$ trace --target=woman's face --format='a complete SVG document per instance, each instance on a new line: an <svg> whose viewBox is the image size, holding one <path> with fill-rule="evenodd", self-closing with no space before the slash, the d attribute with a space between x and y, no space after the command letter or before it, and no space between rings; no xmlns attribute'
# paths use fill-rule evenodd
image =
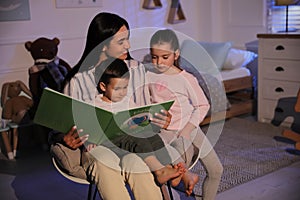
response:
<svg viewBox="0 0 300 200"><path fill-rule="evenodd" d="M128 50L130 47L129 36L129 32L125 25L123 25L119 30L113 37L109 44L109 45L104 47L104 50L107 56L110 57L118 58L124 60L127 58Z"/></svg>

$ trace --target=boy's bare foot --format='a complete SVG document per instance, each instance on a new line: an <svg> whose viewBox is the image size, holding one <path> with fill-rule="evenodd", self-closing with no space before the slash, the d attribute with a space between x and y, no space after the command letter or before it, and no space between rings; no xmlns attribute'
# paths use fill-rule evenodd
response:
<svg viewBox="0 0 300 200"><path fill-rule="evenodd" d="M155 172L156 179L159 184L163 184L170 180L171 179L175 178L183 174L185 172L179 167L174 167L170 165L168 165L163 168L155 171L154 174Z"/></svg>
<svg viewBox="0 0 300 200"><path fill-rule="evenodd" d="M185 191L188 196L190 196L192 194L194 187L199 180L199 176L189 171L185 171L187 172L183 174L182 179L184 183L185 187Z"/></svg>

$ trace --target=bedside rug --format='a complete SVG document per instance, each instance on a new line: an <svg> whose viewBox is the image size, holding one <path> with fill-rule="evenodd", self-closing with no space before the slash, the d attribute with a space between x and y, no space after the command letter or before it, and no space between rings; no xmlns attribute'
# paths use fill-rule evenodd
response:
<svg viewBox="0 0 300 200"><path fill-rule="evenodd" d="M290 154L284 149L289 148L293 148L295 147L291 144L280 142L273 139L274 136L280 136L283 129L282 127L276 127L270 124L264 123L238 118L233 118L226 121L221 135L218 141L214 147L223 165L224 170L218 192L222 192L238 185L244 183L282 168L290 165L295 162L300 161L300 156ZM200 180L194 189L195 195L201 195L202 180L205 178L205 172L200 162L198 162L191 171L200 174ZM203 127L203 131L205 132L207 127Z"/></svg>

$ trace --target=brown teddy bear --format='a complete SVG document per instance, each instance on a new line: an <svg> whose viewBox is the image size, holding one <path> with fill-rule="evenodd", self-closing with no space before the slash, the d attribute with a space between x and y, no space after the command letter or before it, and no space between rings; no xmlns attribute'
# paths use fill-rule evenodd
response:
<svg viewBox="0 0 300 200"><path fill-rule="evenodd" d="M57 57L58 47L60 40L56 37L52 39L41 37L32 42L28 40L25 44L25 48L30 52L32 57L34 60L34 65L29 68L29 88L32 93L35 106L38 104L41 95L44 88L48 87L60 92L63 90L62 85L66 75L70 70L71 68L69 64L61 58Z"/></svg>
<svg viewBox="0 0 300 200"><path fill-rule="evenodd" d="M29 87L31 92L32 92L34 104L29 113L30 118L33 119L39 103L40 98L45 87L48 87L62 93L64 81L67 74L71 69L70 65L65 61L57 56L58 50L58 45L60 44L60 40L56 37L52 39L41 37L33 41L28 41L25 43L25 47L30 53L34 61L34 65L29 68ZM49 128L34 124L33 128L33 132L38 133L35 136L41 145L42 143L42 148L46 150L48 149L48 134L51 130Z"/></svg>
<svg viewBox="0 0 300 200"><path fill-rule="evenodd" d="M18 80L19 81L4 83L2 87L1 100L1 104L3 109L2 112L2 118L5 120L11 121L16 123L19 124L25 115L28 110L33 106L33 102L31 98L28 98L33 96L28 88L22 81ZM20 95L22 91L30 97L28 97L21 95Z"/></svg>

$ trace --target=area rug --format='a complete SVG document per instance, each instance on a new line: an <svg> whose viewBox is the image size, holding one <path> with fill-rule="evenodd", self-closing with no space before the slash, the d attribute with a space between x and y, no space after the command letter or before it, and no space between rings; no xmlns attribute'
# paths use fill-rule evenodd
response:
<svg viewBox="0 0 300 200"><path fill-rule="evenodd" d="M270 124L257 122L252 120L237 118L233 118L226 121L221 135L218 141L214 147L223 165L224 170L218 192L222 192L238 185L252 180L287 166L295 162L300 161L300 156L289 154L284 150L289 147L293 149L293 145L275 141L272 137L281 135L283 128L281 127L276 127ZM205 176L205 172L200 162L198 162L191 170L200 175L202 181ZM201 195L202 182L200 180L194 189L195 195ZM203 130L206 131L204 126Z"/></svg>

